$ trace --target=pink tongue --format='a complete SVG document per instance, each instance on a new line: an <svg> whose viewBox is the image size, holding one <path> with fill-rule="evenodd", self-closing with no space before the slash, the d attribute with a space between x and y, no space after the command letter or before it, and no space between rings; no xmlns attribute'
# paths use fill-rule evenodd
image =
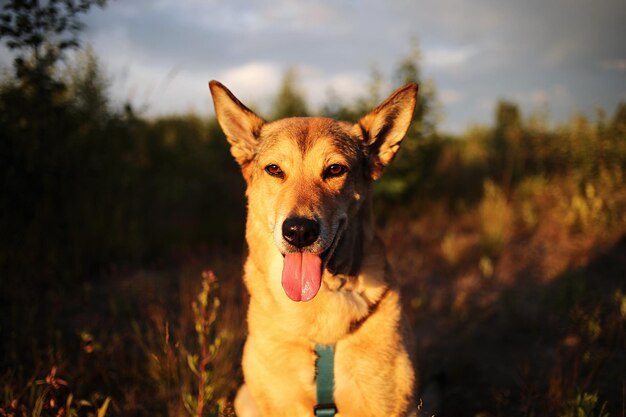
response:
<svg viewBox="0 0 626 417"><path fill-rule="evenodd" d="M286 254L284 258L284 263L282 275L282 285L287 296L294 301L308 301L315 297L319 290L321 285L321 258L315 254L296 252Z"/></svg>

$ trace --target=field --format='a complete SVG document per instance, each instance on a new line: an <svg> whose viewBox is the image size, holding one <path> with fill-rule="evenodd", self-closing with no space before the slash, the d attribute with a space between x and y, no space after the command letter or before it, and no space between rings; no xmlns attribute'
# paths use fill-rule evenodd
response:
<svg viewBox="0 0 626 417"><path fill-rule="evenodd" d="M70 68L16 61L16 74L4 77L0 86L0 267L2 283L0 299L0 416L201 416L232 415L231 402L242 379L239 362L245 334L246 293L241 280L245 210L244 184L216 121L198 114L147 119L129 105L119 109L111 105L98 60L87 52ZM376 188L377 223L403 291L405 305L416 336L420 387L440 387L439 416L504 416L625 417L626 405L626 104L620 104L610 116L600 110L595 120L575 115L567 124L552 125L540 115L523 115L515 103L503 101L494 109L493 125L469 127L463 135L449 136L436 130L434 91L426 88L415 114L415 121L397 158ZM290 71L277 97L272 116L313 113L353 120L377 100L380 85L356 103L330 102L317 112L309 111ZM402 61L393 82L420 81L418 62Z"/></svg>

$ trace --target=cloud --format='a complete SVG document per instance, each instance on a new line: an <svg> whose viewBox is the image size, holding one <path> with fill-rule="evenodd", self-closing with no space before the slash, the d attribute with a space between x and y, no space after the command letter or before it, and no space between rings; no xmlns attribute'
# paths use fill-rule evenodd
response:
<svg viewBox="0 0 626 417"><path fill-rule="evenodd" d="M266 28L277 27L282 27L294 32L305 32L321 30L328 31L339 26L340 22L337 19L336 12L336 7L332 5L325 5L322 1L310 2L295 2L292 0L275 0L266 4L265 8L260 11L259 16L260 20L264 23Z"/></svg>
<svg viewBox="0 0 626 417"><path fill-rule="evenodd" d="M497 101L495 98L491 97L481 97L476 100L477 107L482 111L485 112L487 111L492 112L495 108Z"/></svg>
<svg viewBox="0 0 626 417"><path fill-rule="evenodd" d="M424 52L424 64L431 67L436 70L445 69L457 69L465 65L476 52L474 47L461 47L457 48L451 47L444 48L426 49Z"/></svg>
<svg viewBox="0 0 626 417"><path fill-rule="evenodd" d="M299 82L305 92L307 100L311 105L313 109L317 109L325 103L331 91L345 102L349 102L364 94L367 87L367 79L366 75L357 71L345 72L330 72L319 66L308 65L306 66L298 67Z"/></svg>
<svg viewBox="0 0 626 417"><path fill-rule="evenodd" d="M540 106L547 104L549 100L549 94L546 90L542 89L536 89L532 91L531 91L529 96L530 100L530 101L533 105Z"/></svg>
<svg viewBox="0 0 626 417"><path fill-rule="evenodd" d="M530 91L514 94L514 98L524 106L531 108L533 107L554 106L564 106L572 104L572 96L570 91L564 86L560 84L555 84L547 88L535 88L530 90Z"/></svg>
<svg viewBox="0 0 626 417"><path fill-rule="evenodd" d="M209 79L206 74L187 71L175 66L169 69L155 67L141 63L134 63L117 72L111 77L110 90L114 102L119 104L130 102L140 112L149 116L157 116L167 114L194 112L201 114L210 114L212 107L208 86Z"/></svg>
<svg viewBox="0 0 626 417"><path fill-rule="evenodd" d="M610 71L614 71L624 73L626 73L626 59L615 59L611 60L607 60L601 61L599 65L602 69Z"/></svg>
<svg viewBox="0 0 626 417"><path fill-rule="evenodd" d="M240 91L252 99L257 100L265 97L276 92L282 75L282 72L277 64L266 62L250 62L243 65L227 69L219 75L219 80L224 84L234 91Z"/></svg>
<svg viewBox="0 0 626 417"><path fill-rule="evenodd" d="M7 71L11 68L11 64L13 60L13 56L10 50L6 47L4 43L0 43L0 71Z"/></svg>
<svg viewBox="0 0 626 417"><path fill-rule="evenodd" d="M450 105L457 104L464 101L466 97L464 93L458 90L452 89L445 89L440 92L440 96L441 102L445 105Z"/></svg>

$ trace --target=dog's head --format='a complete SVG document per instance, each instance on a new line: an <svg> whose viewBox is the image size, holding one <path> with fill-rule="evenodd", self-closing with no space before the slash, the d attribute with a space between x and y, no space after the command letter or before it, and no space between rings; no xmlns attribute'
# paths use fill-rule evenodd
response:
<svg viewBox="0 0 626 417"><path fill-rule="evenodd" d="M313 298L320 289L322 272L328 265L345 234L352 226L358 227L355 220L364 204L368 204L371 182L379 178L385 168L393 159L410 124L416 101L417 84L409 84L397 90L379 106L354 124L326 118L289 118L267 123L246 107L225 87L217 81L211 81L210 86L218 120L231 146L231 153L241 167L248 186L249 214L255 221L263 223L273 238L274 244L284 258L282 285L287 295L294 301L307 301Z"/></svg>

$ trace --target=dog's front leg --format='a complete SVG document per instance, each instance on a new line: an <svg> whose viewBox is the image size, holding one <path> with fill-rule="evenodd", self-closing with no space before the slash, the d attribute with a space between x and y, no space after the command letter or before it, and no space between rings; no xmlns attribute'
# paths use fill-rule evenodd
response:
<svg viewBox="0 0 626 417"><path fill-rule="evenodd" d="M242 366L244 373L245 383L252 399L256 405L260 416L267 417L278 417L282 416L299 417L312 416L315 400L314 371L315 353L305 344L279 342L263 336L255 337L251 334L245 344Z"/></svg>

